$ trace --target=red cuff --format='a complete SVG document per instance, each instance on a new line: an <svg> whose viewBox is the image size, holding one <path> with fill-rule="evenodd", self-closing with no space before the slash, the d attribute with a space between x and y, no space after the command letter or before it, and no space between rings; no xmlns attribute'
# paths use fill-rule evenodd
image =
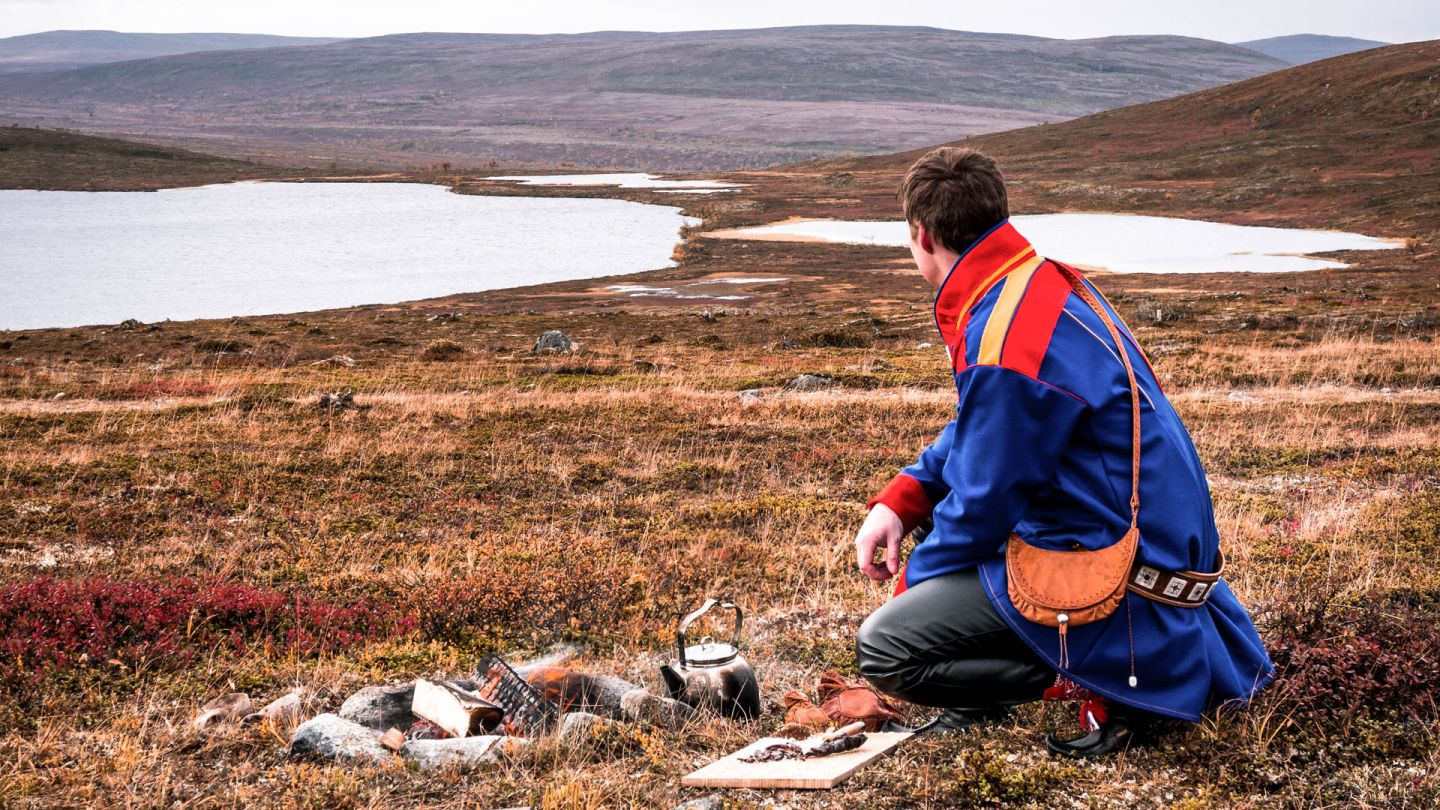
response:
<svg viewBox="0 0 1440 810"><path fill-rule="evenodd" d="M893 510L901 519L904 532L908 533L933 512L933 505L919 481L910 475L902 473L896 475L882 491L867 502L867 510L881 503Z"/></svg>

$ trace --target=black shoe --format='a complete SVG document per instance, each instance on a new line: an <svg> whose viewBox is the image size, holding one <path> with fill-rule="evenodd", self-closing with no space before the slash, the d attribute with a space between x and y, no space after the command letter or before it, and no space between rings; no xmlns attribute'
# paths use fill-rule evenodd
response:
<svg viewBox="0 0 1440 810"><path fill-rule="evenodd" d="M1045 741L1048 749L1055 755L1072 758L1090 758L1107 756L1126 749L1136 740L1136 733L1128 724L1118 720L1111 720L1101 724L1101 727L1073 740L1062 740L1053 734L1047 736Z"/></svg>
<svg viewBox="0 0 1440 810"><path fill-rule="evenodd" d="M913 729L914 736L937 736L960 730L999 722L1010 714L1008 707L990 710L960 709L946 709L929 721Z"/></svg>

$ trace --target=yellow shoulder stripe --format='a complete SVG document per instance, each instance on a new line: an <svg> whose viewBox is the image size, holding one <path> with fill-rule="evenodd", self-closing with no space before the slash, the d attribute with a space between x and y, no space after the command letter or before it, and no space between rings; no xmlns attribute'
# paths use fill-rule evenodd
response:
<svg viewBox="0 0 1440 810"><path fill-rule="evenodd" d="M958 311L956 323L956 330L963 330L969 310L975 304L976 300L989 290L996 281L1008 272L1023 259L1034 255L1034 247L1028 244L1026 246L1008 259L980 284L976 285Z"/></svg>
<svg viewBox="0 0 1440 810"><path fill-rule="evenodd" d="M1035 271L1045 261L1040 256L1034 256L1008 274L994 308L987 321L982 336L977 362L982 365L999 365L1006 335L1022 297Z"/></svg>

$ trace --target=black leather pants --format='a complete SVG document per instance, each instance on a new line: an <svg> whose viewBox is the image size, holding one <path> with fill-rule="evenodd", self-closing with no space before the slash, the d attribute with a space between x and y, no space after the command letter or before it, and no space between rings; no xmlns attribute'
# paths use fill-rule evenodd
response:
<svg viewBox="0 0 1440 810"><path fill-rule="evenodd" d="M856 640L859 671L879 691L915 704L983 713L1040 699L1044 690L1054 682L1056 671L1029 649L996 612L980 583L978 571L973 570L928 579L889 601L864 620Z"/></svg>

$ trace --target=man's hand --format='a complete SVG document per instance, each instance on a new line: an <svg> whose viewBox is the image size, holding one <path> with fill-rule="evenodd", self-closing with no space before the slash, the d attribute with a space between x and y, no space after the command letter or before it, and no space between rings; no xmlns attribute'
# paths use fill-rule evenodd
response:
<svg viewBox="0 0 1440 810"><path fill-rule="evenodd" d="M900 544L904 534L904 528L900 518L890 507L878 502L870 511L855 538L857 565L862 572L873 580L882 581L889 579L899 571L899 563ZM883 564L876 563L876 550L884 547L885 555Z"/></svg>

